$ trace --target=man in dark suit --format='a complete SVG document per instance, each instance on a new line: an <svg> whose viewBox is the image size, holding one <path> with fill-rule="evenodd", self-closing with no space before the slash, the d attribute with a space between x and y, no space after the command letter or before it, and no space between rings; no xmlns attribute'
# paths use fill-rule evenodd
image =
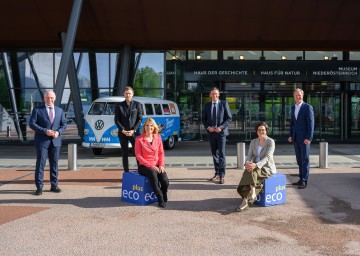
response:
<svg viewBox="0 0 360 256"><path fill-rule="evenodd" d="M299 166L299 180L292 185L297 185L300 190L306 188L309 175L310 161L309 162L310 152L310 144L313 138L314 128L314 114L313 107L303 101L304 92L300 89L295 89L293 93L295 104L291 108L291 118L289 136L288 141L294 143L294 147L298 166Z"/></svg>
<svg viewBox="0 0 360 256"><path fill-rule="evenodd" d="M210 95L212 102L206 104L203 111L202 122L209 135L211 149L215 171L215 175L209 180L214 181L219 181L219 184L224 184L225 171L226 167L226 156L225 152L226 138L229 135L228 128L229 123L232 119L232 117L229 106L227 102L219 99L220 93L218 88L214 87L210 90Z"/></svg>
<svg viewBox="0 0 360 256"><path fill-rule="evenodd" d="M47 91L44 96L45 105L40 106L33 109L29 123L30 128L35 131L34 142L36 149L37 155L35 175L35 184L37 188L35 195L41 195L43 187L44 168L46 163L46 159L49 158L50 174L50 180L51 186L50 191L58 193L61 191L58 185L58 161L60 153L61 144L62 144L61 136L64 132L67 126L64 112L60 107L54 106L56 96L53 91Z"/></svg>
<svg viewBox="0 0 360 256"><path fill-rule="evenodd" d="M124 92L125 101L119 103L115 109L115 115L114 119L115 123L118 128L118 134L122 151L122 159L124 171L127 172L129 171L129 165L128 161L129 149L128 143L130 142L134 151L135 143L135 135L139 135L139 127L141 123L142 119L142 108L140 103L136 101L132 100L134 92L132 88L126 85Z"/></svg>

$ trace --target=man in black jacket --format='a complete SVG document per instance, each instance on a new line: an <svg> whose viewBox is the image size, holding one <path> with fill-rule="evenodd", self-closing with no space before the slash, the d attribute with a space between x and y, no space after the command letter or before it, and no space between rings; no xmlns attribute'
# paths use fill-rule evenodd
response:
<svg viewBox="0 0 360 256"><path fill-rule="evenodd" d="M142 110L141 105L139 102L132 100L134 94L134 90L130 87L126 85L124 92L125 101L119 103L115 109L115 116L114 121L118 128L118 134L122 151L122 158L124 171L127 172L129 171L129 165L128 161L129 147L128 143L130 142L134 150L135 144L135 135L139 133L139 127L141 123L142 119Z"/></svg>

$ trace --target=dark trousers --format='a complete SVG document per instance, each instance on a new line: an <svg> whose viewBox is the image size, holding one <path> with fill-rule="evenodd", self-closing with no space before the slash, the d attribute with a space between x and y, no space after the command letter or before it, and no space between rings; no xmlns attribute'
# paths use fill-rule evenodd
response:
<svg viewBox="0 0 360 256"><path fill-rule="evenodd" d="M309 173L309 167L310 163L309 162L310 148L310 144L306 144L295 141L294 143L294 147L296 156L297 163L299 167L299 175L301 181L306 182L308 181Z"/></svg>
<svg viewBox="0 0 360 256"><path fill-rule="evenodd" d="M134 151L135 153L135 137L133 136L126 136L123 134L119 132L119 138L122 151L122 162L124 171L127 172L129 171L129 163L128 159L129 153L129 147L128 142L130 141L131 144Z"/></svg>
<svg viewBox="0 0 360 256"><path fill-rule="evenodd" d="M35 174L35 184L38 189L42 189L43 187L44 168L45 168L47 158L49 159L50 173L50 180L51 186L57 186L58 184L58 161L60 153L60 147L55 147L52 142L51 144L40 147L36 147L37 155Z"/></svg>
<svg viewBox="0 0 360 256"><path fill-rule="evenodd" d="M225 176L226 162L225 148L226 144L226 136L222 135L223 134L212 132L214 133L208 133L210 138L210 144L214 167L215 169L215 175L217 175L222 178L226 177Z"/></svg>
<svg viewBox="0 0 360 256"><path fill-rule="evenodd" d="M168 190L169 184L169 180L167 176L166 172L160 173L158 173L154 170L145 166L141 165L139 165L138 169L138 173L149 178L152 187L160 203L164 201L164 195L166 196Z"/></svg>

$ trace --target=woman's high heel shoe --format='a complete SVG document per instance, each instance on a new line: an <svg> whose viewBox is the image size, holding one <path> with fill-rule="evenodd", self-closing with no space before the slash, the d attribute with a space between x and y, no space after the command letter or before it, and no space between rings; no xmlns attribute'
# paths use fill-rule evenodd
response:
<svg viewBox="0 0 360 256"><path fill-rule="evenodd" d="M249 207L248 202L244 199L240 206L235 209L236 212L241 212L247 210Z"/></svg>
<svg viewBox="0 0 360 256"><path fill-rule="evenodd" d="M255 204L253 203L257 200L257 196L256 193L250 193L248 202L251 204Z"/></svg>
<svg viewBox="0 0 360 256"><path fill-rule="evenodd" d="M250 192L248 197L248 201L251 205L252 204L256 201L257 197L255 187L253 186L251 186Z"/></svg>

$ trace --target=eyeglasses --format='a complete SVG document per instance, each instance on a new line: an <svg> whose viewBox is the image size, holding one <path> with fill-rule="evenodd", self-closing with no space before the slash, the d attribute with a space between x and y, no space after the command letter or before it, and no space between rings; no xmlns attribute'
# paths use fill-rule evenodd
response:
<svg viewBox="0 0 360 256"><path fill-rule="evenodd" d="M260 129L256 130L261 132L262 131L266 131L266 129Z"/></svg>

